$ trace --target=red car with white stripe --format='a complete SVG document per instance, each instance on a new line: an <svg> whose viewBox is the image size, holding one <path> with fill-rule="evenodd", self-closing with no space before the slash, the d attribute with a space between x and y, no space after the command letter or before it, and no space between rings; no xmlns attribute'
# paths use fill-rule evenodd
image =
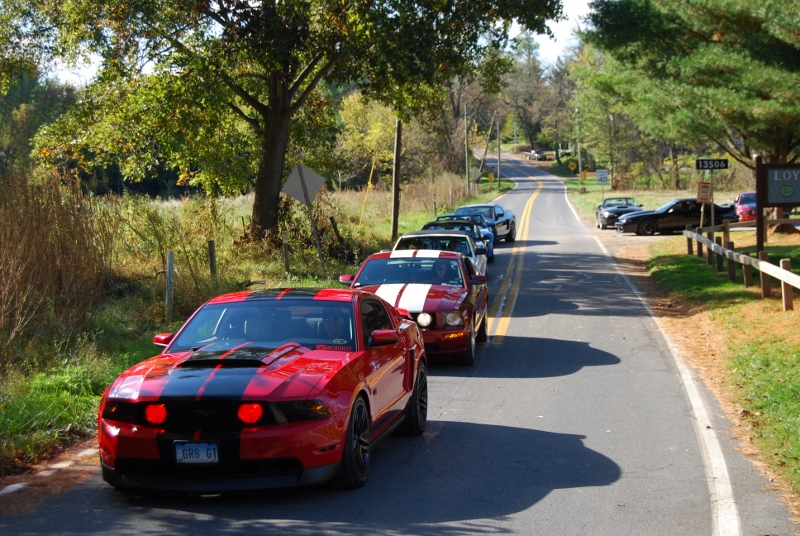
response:
<svg viewBox="0 0 800 536"><path fill-rule="evenodd" d="M458 357L460 363L470 365L474 362L477 342L484 342L487 338L487 325L488 291L486 279L464 255L455 252L434 250L396 250L373 254L365 260L356 275L340 275L340 283L349 284L351 289L360 289L373 292L398 309L408 311L420 326L428 355L452 355ZM436 269L441 267L443 273L438 275Z"/></svg>
<svg viewBox="0 0 800 536"><path fill-rule="evenodd" d="M162 353L128 369L103 393L98 416L98 437L103 479L121 491L154 490L176 492L213 493L315 484L331 481L340 487L353 488L363 485L369 471L372 444L398 427L411 436L423 434L427 415L427 370L424 344L418 326L379 297L363 290L327 289L276 289L233 293L214 298L200 307L176 334L157 334L153 343L165 347Z"/></svg>

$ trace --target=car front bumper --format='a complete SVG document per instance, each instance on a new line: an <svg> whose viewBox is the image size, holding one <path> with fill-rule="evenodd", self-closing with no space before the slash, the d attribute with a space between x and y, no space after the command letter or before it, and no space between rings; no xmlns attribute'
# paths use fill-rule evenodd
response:
<svg viewBox="0 0 800 536"><path fill-rule="evenodd" d="M214 493L226 491L280 488L316 484L329 480L335 476L341 460L347 414L343 412L327 419L220 432L203 431L201 439L195 438L193 433L178 433L102 419L99 424L98 437L104 481L118 488L177 492ZM175 459L175 442L188 440L199 442L217 441L219 448L219 462L214 464L178 464Z"/></svg>

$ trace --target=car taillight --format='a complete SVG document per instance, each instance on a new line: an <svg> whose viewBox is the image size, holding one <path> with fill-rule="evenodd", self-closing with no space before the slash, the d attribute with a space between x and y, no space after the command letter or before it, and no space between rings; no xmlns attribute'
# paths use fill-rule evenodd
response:
<svg viewBox="0 0 800 536"><path fill-rule="evenodd" d="M263 409L260 403L249 403L240 405L237 414L239 419L246 424L254 424L260 420L263 414Z"/></svg>
<svg viewBox="0 0 800 536"><path fill-rule="evenodd" d="M165 404L151 404L145 407L145 418L148 423L154 424L158 425L164 422L167 416L167 410Z"/></svg>

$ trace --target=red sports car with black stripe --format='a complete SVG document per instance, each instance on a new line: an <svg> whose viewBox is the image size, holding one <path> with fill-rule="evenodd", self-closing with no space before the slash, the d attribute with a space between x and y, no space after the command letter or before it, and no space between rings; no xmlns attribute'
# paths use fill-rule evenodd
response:
<svg viewBox="0 0 800 536"><path fill-rule="evenodd" d="M421 249L417 250L397 250L373 254L365 260L355 275L341 275L339 281L353 288L373 292L397 308L409 312L421 328L428 355L455 355L461 364L470 365L474 363L477 342L484 342L487 338L487 322L488 292L485 275L479 274L474 265L461 253L446 251Z"/></svg>
<svg viewBox="0 0 800 536"><path fill-rule="evenodd" d="M142 490L205 493L285 487L330 482L340 487L355 488L363 485L369 472L371 446L398 426L407 434L420 435L424 431L427 415L427 379L426 354L419 327L378 296L363 290L327 289L276 289L233 293L214 298L200 307L176 334L157 334L153 343L165 347L162 353L128 369L105 391L99 408L98 433L103 479L119 490L136 492Z"/></svg>

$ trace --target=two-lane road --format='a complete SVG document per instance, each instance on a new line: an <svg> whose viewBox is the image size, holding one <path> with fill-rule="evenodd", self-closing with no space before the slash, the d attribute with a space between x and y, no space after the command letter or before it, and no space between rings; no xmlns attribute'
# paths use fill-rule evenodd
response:
<svg viewBox="0 0 800 536"><path fill-rule="evenodd" d="M570 209L562 182L522 162L504 160L503 175L516 179L518 187L499 201L517 214L517 241L497 245L490 284L492 318L489 343L481 346L474 367L461 367L432 362L429 381L429 427L422 438L391 437L376 448L369 482L360 490L343 492L323 487L215 497L141 499L116 493L101 481L99 474L70 491L49 497L32 513L0 517L0 533L146 534L406 534L473 535L489 533L578 535L726 535L792 534L795 528L780 501L762 488L769 483L737 451L720 411L674 355L648 310L588 228Z"/></svg>

